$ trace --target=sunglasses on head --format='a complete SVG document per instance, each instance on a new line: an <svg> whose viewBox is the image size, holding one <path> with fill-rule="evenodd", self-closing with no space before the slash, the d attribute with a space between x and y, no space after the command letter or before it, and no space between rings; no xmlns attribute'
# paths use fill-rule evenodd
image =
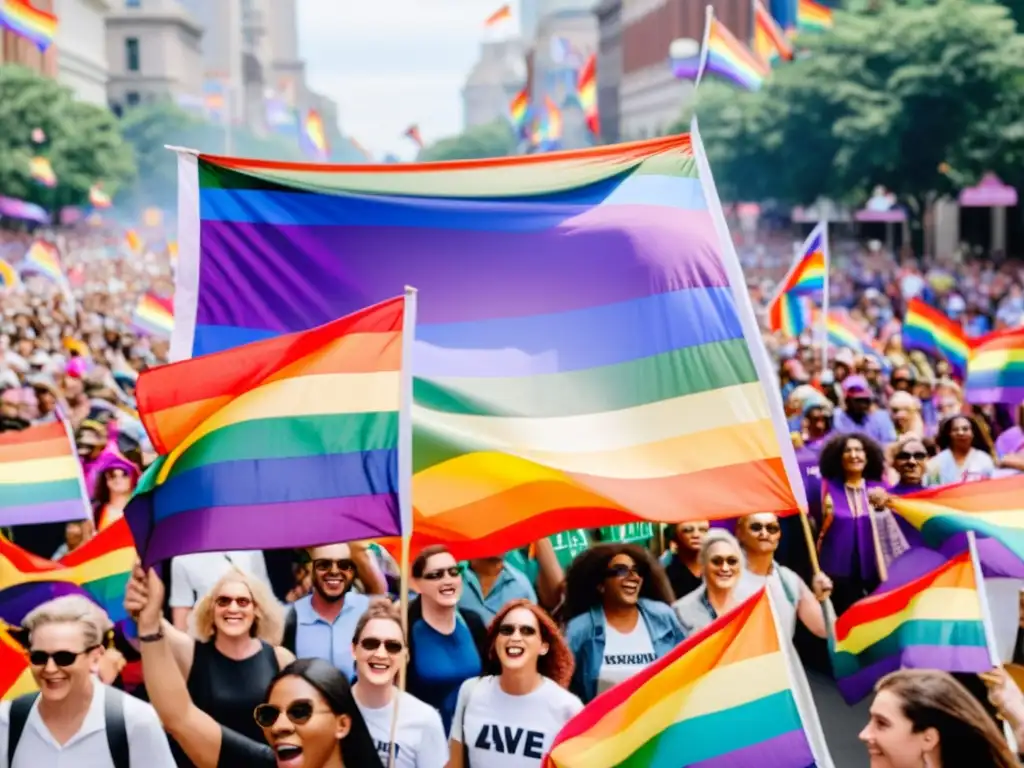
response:
<svg viewBox="0 0 1024 768"><path fill-rule="evenodd" d="M928 454L925 452L911 452L903 451L896 454L895 459L901 461L907 461L912 459L918 461L924 461L928 458Z"/></svg>
<svg viewBox="0 0 1024 768"><path fill-rule="evenodd" d="M335 568L340 571L355 572L356 568L354 563L350 558L334 559L321 558L313 561L313 566L316 571L321 572L329 572Z"/></svg>
<svg viewBox="0 0 1024 768"><path fill-rule="evenodd" d="M722 567L723 565L727 565L731 567L737 567L740 563L738 556L722 556L714 556L709 559L710 564L715 567Z"/></svg>
<svg viewBox="0 0 1024 768"><path fill-rule="evenodd" d="M709 525L702 525L698 526L694 525L684 525L679 529L683 534L690 535L697 533L705 534L709 532Z"/></svg>
<svg viewBox="0 0 1024 768"><path fill-rule="evenodd" d="M424 580L433 581L441 580L446 574L452 578L456 578L462 575L464 571L464 566L460 564L444 568L437 569L430 571L424 573L422 577Z"/></svg>
<svg viewBox="0 0 1024 768"><path fill-rule="evenodd" d="M502 623L498 629L498 634L505 637L512 637L518 631L523 638L527 638L536 636L539 630L533 626L527 625L519 625L508 623Z"/></svg>
<svg viewBox="0 0 1024 768"><path fill-rule="evenodd" d="M748 523L748 530L753 533L759 533L763 531L772 534L776 534L780 532L781 528L779 523L764 523L756 521Z"/></svg>
<svg viewBox="0 0 1024 768"><path fill-rule="evenodd" d="M630 575L638 576L642 577L643 575L638 567L634 565L617 564L609 566L606 570L606 578L624 578Z"/></svg>
<svg viewBox="0 0 1024 768"><path fill-rule="evenodd" d="M51 658L57 667L67 667L73 665L79 656L86 655L100 646L95 645L87 648L80 652L64 651L64 650L51 653L40 650L34 650L30 652L29 657L31 665L39 667L45 667Z"/></svg>
<svg viewBox="0 0 1024 768"><path fill-rule="evenodd" d="M291 703L284 709L284 713L290 722L296 725L302 725L310 721L314 714L321 713L332 713L329 709L318 710L311 699L299 699ZM268 703L264 703L257 706L254 711L254 719L261 728L270 728L276 723L282 712L281 708Z"/></svg>
<svg viewBox="0 0 1024 768"><path fill-rule="evenodd" d="M250 597L246 597L218 596L215 601L216 606L220 608L227 608L236 603L240 609L248 608L253 602Z"/></svg>
<svg viewBox="0 0 1024 768"><path fill-rule="evenodd" d="M360 639L359 644L361 648L369 652L375 652L383 645L386 652L391 655L396 655L402 652L404 645L401 641L393 640L384 640L372 637L365 637Z"/></svg>

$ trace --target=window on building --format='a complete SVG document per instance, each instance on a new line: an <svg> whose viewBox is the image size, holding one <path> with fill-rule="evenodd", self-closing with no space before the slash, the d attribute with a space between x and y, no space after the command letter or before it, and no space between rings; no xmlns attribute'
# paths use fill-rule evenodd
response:
<svg viewBox="0 0 1024 768"><path fill-rule="evenodd" d="M141 103L141 98L139 93L134 91L128 91L125 95L125 101L127 106L132 107L137 106Z"/></svg>
<svg viewBox="0 0 1024 768"><path fill-rule="evenodd" d="M138 38L133 37L125 38L125 46L126 68L129 72L138 72L140 69L140 59L139 42Z"/></svg>

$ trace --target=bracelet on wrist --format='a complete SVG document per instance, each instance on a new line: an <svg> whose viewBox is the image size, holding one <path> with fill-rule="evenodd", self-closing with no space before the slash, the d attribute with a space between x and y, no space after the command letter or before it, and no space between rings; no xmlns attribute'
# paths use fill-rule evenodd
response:
<svg viewBox="0 0 1024 768"><path fill-rule="evenodd" d="M149 643L156 642L163 639L164 635L162 629L158 629L156 632L148 634L140 634L138 638L140 643Z"/></svg>

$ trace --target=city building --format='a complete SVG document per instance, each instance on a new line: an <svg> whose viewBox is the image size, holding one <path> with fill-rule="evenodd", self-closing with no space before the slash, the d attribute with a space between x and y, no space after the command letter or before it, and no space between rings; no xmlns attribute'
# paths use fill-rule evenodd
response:
<svg viewBox="0 0 1024 768"><path fill-rule="evenodd" d="M57 77L60 82L70 88L78 100L101 106L108 104L107 91L109 76L106 42L106 15L112 8L112 0L54 0L54 11L59 20L55 42L57 49Z"/></svg>
<svg viewBox="0 0 1024 768"><path fill-rule="evenodd" d="M622 0L601 0L595 9L598 23L597 91L601 133L601 138L604 143L614 143L620 140L620 89L622 74Z"/></svg>
<svg viewBox="0 0 1024 768"><path fill-rule="evenodd" d="M706 5L712 5L716 18L723 22L741 41L751 38L752 16L750 0L708 0L700 3L689 0L622 0L622 73L619 96L620 120L620 139L625 140L641 139L665 134L681 114L683 108L693 95L693 82L675 79L668 64L669 47L675 39L702 40L705 25Z"/></svg>
<svg viewBox="0 0 1024 768"><path fill-rule="evenodd" d="M17 64L28 68L38 73L53 77L57 77L58 67L58 53L55 45L51 45L45 52L41 52L35 44L7 28L0 28L0 63L9 64ZM55 13L54 6L54 0L31 0L33 6L40 10Z"/></svg>
<svg viewBox="0 0 1024 768"><path fill-rule="evenodd" d="M241 111L243 87L242 68L242 0L179 0L203 29L201 47L204 85L207 89L214 90L223 95L226 105L234 111Z"/></svg>
<svg viewBox="0 0 1024 768"><path fill-rule="evenodd" d="M470 72L462 91L464 129L486 124L508 116L510 102L525 85L527 77L523 46L518 38L499 41L482 43L480 51L480 57Z"/></svg>
<svg viewBox="0 0 1024 768"><path fill-rule="evenodd" d="M536 31L539 15L540 5L543 0L519 0L519 35L525 46L531 45Z"/></svg>
<svg viewBox="0 0 1024 768"><path fill-rule="evenodd" d="M114 0L114 7L107 16L106 39L110 76L108 87L108 100L115 113L139 104L169 98L180 102L189 98L194 98L202 92L204 68L201 44L204 29L178 0Z"/></svg>
<svg viewBox="0 0 1024 768"><path fill-rule="evenodd" d="M595 144L595 138L587 128L584 114L577 97L578 74L586 59L598 50L598 30L597 19L593 12L593 3L589 0L544 0L533 47L531 79L531 102L536 109L544 109L549 98L562 114L562 135L559 142L563 149L578 148Z"/></svg>

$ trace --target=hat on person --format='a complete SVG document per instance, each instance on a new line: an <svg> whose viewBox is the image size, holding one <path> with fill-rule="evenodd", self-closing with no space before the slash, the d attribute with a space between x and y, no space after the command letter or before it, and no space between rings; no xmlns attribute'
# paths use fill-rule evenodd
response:
<svg viewBox="0 0 1024 768"><path fill-rule="evenodd" d="M873 397L873 394L865 378L860 375L853 375L845 379L842 384L844 394L847 396L860 397Z"/></svg>
<svg viewBox="0 0 1024 768"><path fill-rule="evenodd" d="M819 396L805 400L803 405L802 416L807 417L812 410L819 409L823 410L827 416L831 416L833 409L832 403L826 398L819 395Z"/></svg>
<svg viewBox="0 0 1024 768"><path fill-rule="evenodd" d="M81 423L76 434L76 443L89 446L106 446L108 439L108 435L107 428L99 421L92 419L86 419Z"/></svg>

